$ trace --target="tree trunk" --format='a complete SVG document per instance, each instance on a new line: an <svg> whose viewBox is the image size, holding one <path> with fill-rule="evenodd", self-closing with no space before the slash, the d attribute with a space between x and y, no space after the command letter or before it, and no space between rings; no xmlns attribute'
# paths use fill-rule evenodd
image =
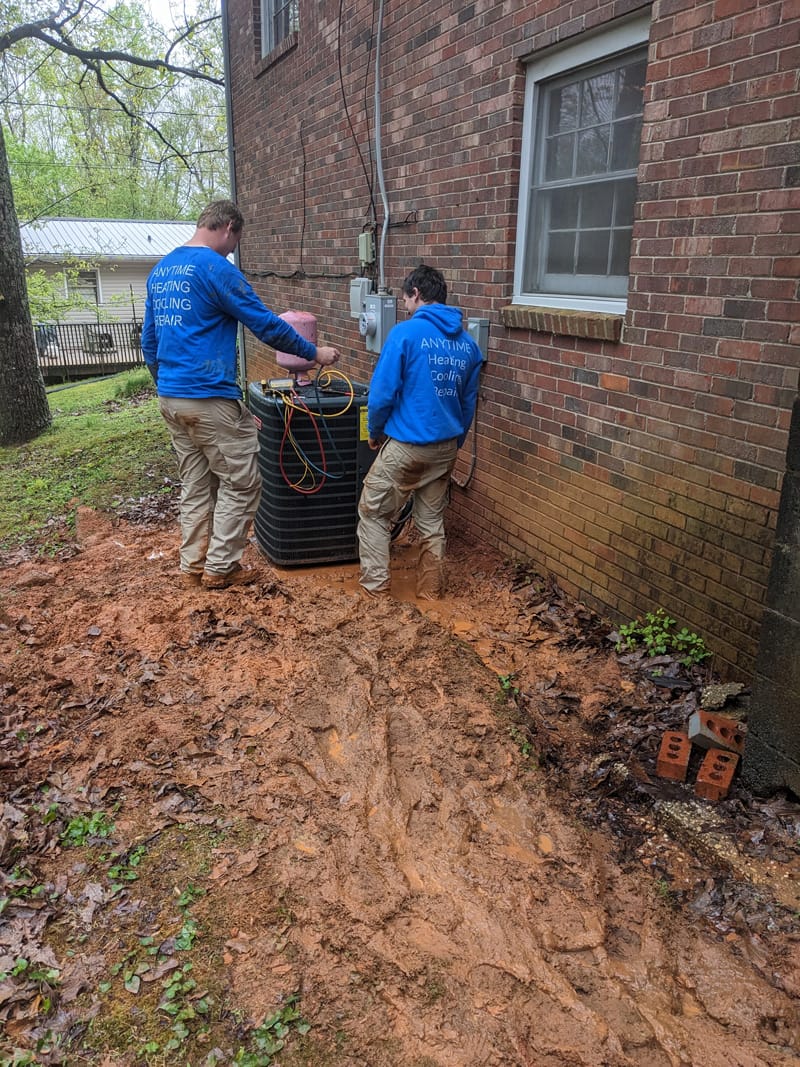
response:
<svg viewBox="0 0 800 1067"><path fill-rule="evenodd" d="M16 215L3 133L0 126L0 446L21 444L34 438L51 424L51 417L44 383L39 365L26 288L23 255L19 227Z"/></svg>

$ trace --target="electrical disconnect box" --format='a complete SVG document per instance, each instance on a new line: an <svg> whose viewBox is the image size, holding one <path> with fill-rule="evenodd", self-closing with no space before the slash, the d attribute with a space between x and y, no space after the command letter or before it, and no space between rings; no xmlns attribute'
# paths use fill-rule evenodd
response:
<svg viewBox="0 0 800 1067"><path fill-rule="evenodd" d="M469 317L466 321L465 328L472 338L478 345L482 353L484 362L488 361L488 347L489 327L490 323L488 318Z"/></svg>
<svg viewBox="0 0 800 1067"><path fill-rule="evenodd" d="M356 277L350 281L350 317L358 319L360 316L366 299L369 294L371 286L371 282L369 278L361 277Z"/></svg>
<svg viewBox="0 0 800 1067"><path fill-rule="evenodd" d="M366 296L359 319L359 333L365 338L367 351L380 353L383 344L389 332L396 323L396 298L386 294L372 294Z"/></svg>

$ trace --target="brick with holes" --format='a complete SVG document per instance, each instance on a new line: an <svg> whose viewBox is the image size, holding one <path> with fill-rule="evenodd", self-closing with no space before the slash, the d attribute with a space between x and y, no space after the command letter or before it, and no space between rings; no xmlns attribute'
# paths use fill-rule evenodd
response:
<svg viewBox="0 0 800 1067"><path fill-rule="evenodd" d="M728 794L739 760L739 756L729 751L720 749L710 749L706 754L698 772L695 784L695 794L710 801L718 801L724 799Z"/></svg>
<svg viewBox="0 0 800 1067"><path fill-rule="evenodd" d="M691 751L691 743L687 734L679 731L667 731L663 736L656 763L656 772L658 776L680 782L685 782Z"/></svg>
<svg viewBox="0 0 800 1067"><path fill-rule="evenodd" d="M733 719L715 713L699 710L692 714L689 721L688 734L690 741L705 749L718 748L724 749L741 755L744 749L745 732L740 723Z"/></svg>

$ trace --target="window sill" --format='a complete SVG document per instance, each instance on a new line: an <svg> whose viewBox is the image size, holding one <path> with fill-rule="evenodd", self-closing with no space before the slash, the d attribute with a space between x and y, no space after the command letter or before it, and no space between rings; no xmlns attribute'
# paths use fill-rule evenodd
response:
<svg viewBox="0 0 800 1067"><path fill-rule="evenodd" d="M529 329L539 332L615 342L620 342L623 320L623 315L606 314L590 311L565 310L512 304L500 309L501 323L508 328Z"/></svg>
<svg viewBox="0 0 800 1067"><path fill-rule="evenodd" d="M274 65L286 54L297 46L299 38L298 32L294 31L287 36L283 41L266 55L255 61L254 68L254 77L257 78Z"/></svg>

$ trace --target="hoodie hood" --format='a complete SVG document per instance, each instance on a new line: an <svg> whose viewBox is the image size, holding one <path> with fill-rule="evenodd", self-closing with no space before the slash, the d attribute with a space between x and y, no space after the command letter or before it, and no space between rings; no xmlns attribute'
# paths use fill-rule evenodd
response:
<svg viewBox="0 0 800 1067"><path fill-rule="evenodd" d="M434 324L439 331L447 337L452 338L458 337L461 333L463 328L463 315L461 309L451 306L438 303L425 304L416 310L412 318L415 323L419 320L425 320Z"/></svg>

